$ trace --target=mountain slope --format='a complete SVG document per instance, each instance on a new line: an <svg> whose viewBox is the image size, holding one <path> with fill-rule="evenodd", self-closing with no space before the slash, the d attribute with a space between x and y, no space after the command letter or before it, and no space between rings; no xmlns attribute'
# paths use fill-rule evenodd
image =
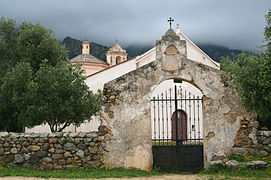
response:
<svg viewBox="0 0 271 180"><path fill-rule="evenodd" d="M226 56L232 57L232 54L238 54L242 52L241 50L233 50L226 47L216 45L204 44L200 44L199 47L201 49L214 60L217 62L220 62L222 57L228 57ZM81 41L70 37L69 36L64 39L63 44L65 44L67 49L68 49L68 53L69 59L73 58L81 53ZM105 61L106 59L105 55L107 51L109 48L105 46L92 42L90 45L90 54L91 54L100 59ZM134 57L142 54L150 49L155 46L130 45L130 46L123 48L127 51L128 55L128 58ZM251 54L251 52L246 52Z"/></svg>
<svg viewBox="0 0 271 180"><path fill-rule="evenodd" d="M215 45L201 44L203 45L199 45L197 46L201 49L209 56L214 60L217 62L220 62L222 57L228 57L226 56L232 57L232 54L238 54L244 51L240 50L233 50L226 47ZM249 53L251 52L246 52Z"/></svg>
<svg viewBox="0 0 271 180"><path fill-rule="evenodd" d="M65 38L62 43L65 45L68 51L68 55L69 59L71 59L76 56L80 54L81 54L81 43L83 43L79 40L72 38L68 36L68 37ZM90 53L99 59L106 61L105 60L105 55L108 49L108 47L92 42L90 44Z"/></svg>

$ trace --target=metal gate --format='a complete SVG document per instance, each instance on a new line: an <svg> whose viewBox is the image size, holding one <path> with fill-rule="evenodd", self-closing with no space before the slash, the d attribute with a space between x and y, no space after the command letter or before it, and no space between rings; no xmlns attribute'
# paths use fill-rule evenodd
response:
<svg viewBox="0 0 271 180"><path fill-rule="evenodd" d="M185 172L196 172L203 168L203 152L202 119L202 96L197 96L193 94L188 90L176 85L173 87L151 99L152 112L152 139L153 161L153 168L156 168L167 171L172 171L179 170ZM182 81L173 81L176 83Z"/></svg>

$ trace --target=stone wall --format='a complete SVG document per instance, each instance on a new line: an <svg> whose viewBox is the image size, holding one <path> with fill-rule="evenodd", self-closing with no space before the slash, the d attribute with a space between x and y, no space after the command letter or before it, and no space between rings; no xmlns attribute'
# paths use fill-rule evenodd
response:
<svg viewBox="0 0 271 180"><path fill-rule="evenodd" d="M257 135L258 145L257 144L256 148L260 149L260 155L264 156L268 156L271 157L271 131L257 131Z"/></svg>
<svg viewBox="0 0 271 180"><path fill-rule="evenodd" d="M107 127L103 126L99 126L99 132L79 133L72 133L68 132L62 133L14 133L0 132L0 166L22 166L27 168L44 169L59 169L67 167L76 167L95 168L103 165L103 158L105 145L105 141L108 140L108 133L110 133Z"/></svg>
<svg viewBox="0 0 271 180"><path fill-rule="evenodd" d="M271 157L271 131L266 131L258 130L257 132L256 128L258 128L258 123L256 122L252 123L243 121L240 129L235 139L235 144L233 148L232 153L234 155L245 155L247 154L251 156L266 157L268 156Z"/></svg>

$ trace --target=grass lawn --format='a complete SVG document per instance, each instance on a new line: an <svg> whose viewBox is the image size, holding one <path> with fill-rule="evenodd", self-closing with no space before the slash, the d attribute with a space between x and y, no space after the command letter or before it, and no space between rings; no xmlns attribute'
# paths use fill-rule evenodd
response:
<svg viewBox="0 0 271 180"><path fill-rule="evenodd" d="M28 169L16 167L7 167L9 168L0 167L0 177L11 176L18 176L31 177L52 178L105 178L112 177L110 178L116 177L114 178L129 177L147 177L155 175L163 175L163 173L155 170L153 171L143 171L132 169L126 169L122 168L114 169L108 169L104 168L98 169L73 168L69 168L61 170L40 170Z"/></svg>
<svg viewBox="0 0 271 180"><path fill-rule="evenodd" d="M246 178L247 179L271 179L271 157L261 157L255 156L255 157L247 155L234 155L236 156L230 156L226 158L230 160L235 160L240 163L239 164L239 168L237 169L232 169L234 170L224 167L224 168L204 170L199 173L202 175L209 175L214 178L212 179L220 179L216 177L225 177L229 179L233 179L237 177L239 177L242 179ZM251 161L255 161L258 160L264 161L268 163L268 168L264 170L259 170L249 169L246 165L245 163Z"/></svg>
<svg viewBox="0 0 271 180"><path fill-rule="evenodd" d="M209 170L204 170L199 173L202 175L208 175L211 177L208 179L220 179L219 177L223 177L222 179L235 179L238 177L241 179L245 179L243 178L249 179L253 179L257 180L262 179L271 179L271 169L269 168L268 168L265 170L256 170L248 169L244 167L239 167L238 169L232 170L227 168L223 168L216 170L211 169Z"/></svg>

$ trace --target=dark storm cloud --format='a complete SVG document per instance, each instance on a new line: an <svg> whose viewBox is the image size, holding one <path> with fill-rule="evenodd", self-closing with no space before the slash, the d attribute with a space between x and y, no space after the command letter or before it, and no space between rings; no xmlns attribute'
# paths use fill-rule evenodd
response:
<svg viewBox="0 0 271 180"><path fill-rule="evenodd" d="M160 39L168 28L167 18L171 16L175 19L174 28L178 22L183 33L196 43L209 43L227 46L231 48L244 49L255 49L256 46L262 44L265 21L264 16L271 7L271 0L159 0L77 0L0 0L0 16L9 17L16 19L18 23L25 21L34 23L39 22L47 28L52 29L58 38L62 39L67 36L70 36L82 40L86 39L106 45L112 45L115 39L119 40L121 44L125 45L137 43L138 44L154 44L156 39Z"/></svg>

